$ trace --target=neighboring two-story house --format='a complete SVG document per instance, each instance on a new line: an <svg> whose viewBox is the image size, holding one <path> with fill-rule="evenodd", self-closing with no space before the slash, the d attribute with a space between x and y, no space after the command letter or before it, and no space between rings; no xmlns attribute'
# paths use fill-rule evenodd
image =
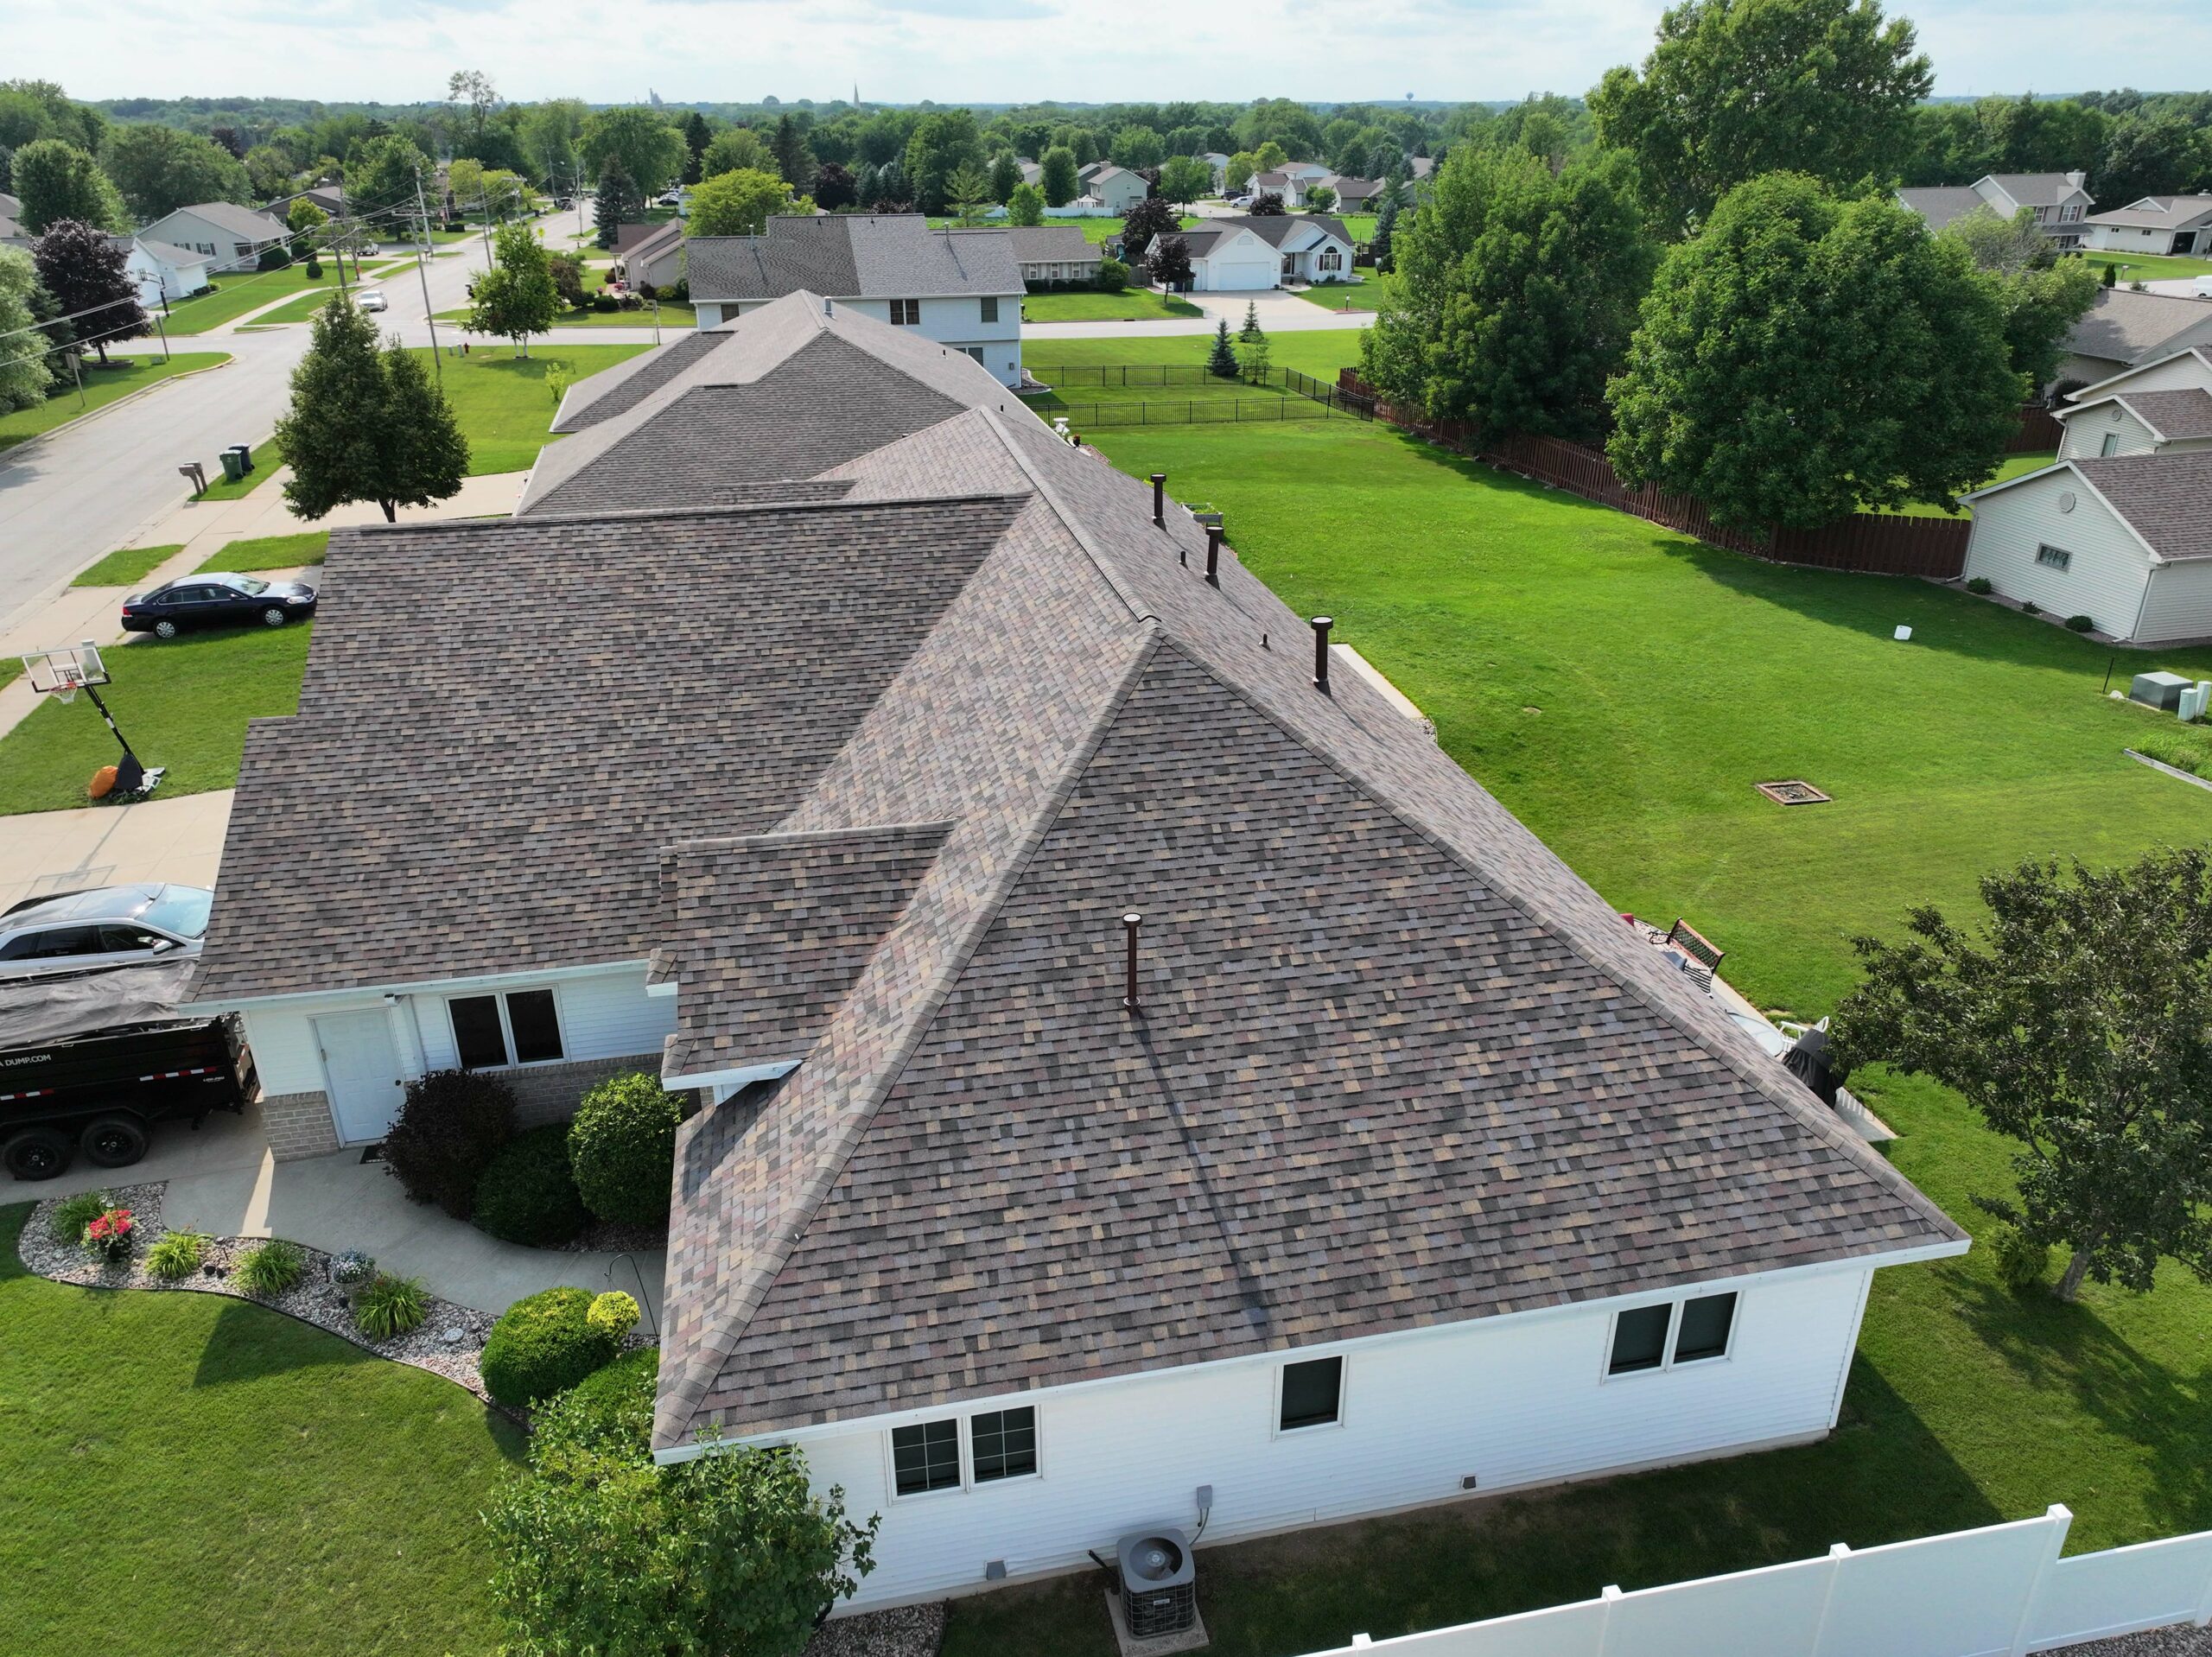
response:
<svg viewBox="0 0 2212 1657"><path fill-rule="evenodd" d="M147 241L168 244L206 257L215 274L252 270L266 248L288 243L289 225L265 213L230 202L211 202L181 207L138 230L137 235Z"/></svg>
<svg viewBox="0 0 2212 1657"><path fill-rule="evenodd" d="M1027 289L1008 230L931 228L921 215L772 216L760 236L690 238L685 244L690 295L702 329L747 314L793 291L809 290L968 354L1007 387L1020 384L1020 302Z"/></svg>
<svg viewBox="0 0 2212 1657"><path fill-rule="evenodd" d="M1142 175L1109 163L1098 168L1084 183L1085 195L1109 214L1125 214L1135 204L1147 198L1151 187Z"/></svg>
<svg viewBox="0 0 2212 1657"><path fill-rule="evenodd" d="M2009 221L2024 206L2031 211L2036 223L2061 250L2081 248L2086 237L2086 219L2094 202L2086 189L2086 174L2075 171L2064 173L1990 175L1964 187L1921 187L1900 188L1897 194L1899 203L1919 214L1934 232L1956 219L1983 205Z"/></svg>

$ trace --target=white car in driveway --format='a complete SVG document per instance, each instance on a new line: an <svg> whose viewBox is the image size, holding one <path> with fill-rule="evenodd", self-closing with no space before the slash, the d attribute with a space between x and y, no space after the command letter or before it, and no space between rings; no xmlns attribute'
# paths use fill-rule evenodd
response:
<svg viewBox="0 0 2212 1657"><path fill-rule="evenodd" d="M0 982L84 972L197 955L207 925L213 894L207 889L168 884L143 884L97 888L23 900L0 915Z"/></svg>

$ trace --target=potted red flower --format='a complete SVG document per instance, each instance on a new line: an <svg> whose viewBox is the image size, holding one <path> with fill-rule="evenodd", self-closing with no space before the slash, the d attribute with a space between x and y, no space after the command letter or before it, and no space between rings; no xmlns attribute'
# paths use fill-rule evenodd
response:
<svg viewBox="0 0 2212 1657"><path fill-rule="evenodd" d="M82 1241L86 1252L98 1260L111 1263L128 1259L135 1242L135 1220L131 1209L116 1208L105 1210L85 1228Z"/></svg>

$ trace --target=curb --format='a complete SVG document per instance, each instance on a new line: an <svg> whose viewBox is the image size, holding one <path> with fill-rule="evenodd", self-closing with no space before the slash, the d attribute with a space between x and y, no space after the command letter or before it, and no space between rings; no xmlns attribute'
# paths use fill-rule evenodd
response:
<svg viewBox="0 0 2212 1657"><path fill-rule="evenodd" d="M96 409L89 409L52 429L0 450L0 466L10 464L15 458L35 449L38 445L181 380L231 366L237 359L225 352L223 362L172 374L155 384L140 388ZM170 355L198 354L171 350Z"/></svg>
<svg viewBox="0 0 2212 1657"><path fill-rule="evenodd" d="M2212 791L2212 781L2186 771L2130 748L2124 748L2123 752L2132 759L2158 771L2202 789Z"/></svg>

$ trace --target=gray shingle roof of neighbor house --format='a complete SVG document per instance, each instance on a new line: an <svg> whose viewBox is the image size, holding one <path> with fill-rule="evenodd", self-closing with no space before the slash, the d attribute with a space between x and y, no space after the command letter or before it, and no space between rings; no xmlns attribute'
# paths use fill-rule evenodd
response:
<svg viewBox="0 0 2212 1657"><path fill-rule="evenodd" d="M2069 423L2085 411L2109 402L2125 407L2158 436L2171 441L2212 437L2212 392L2195 388L2163 390L2132 390L2122 389L2090 401L2081 401L2059 414Z"/></svg>
<svg viewBox="0 0 2212 1657"><path fill-rule="evenodd" d="M1002 230L957 232L931 227L921 215L772 216L762 236L691 238L688 244L689 277L693 300L716 302L775 297L801 289L839 299L1019 295L1024 287L1010 243Z"/></svg>
<svg viewBox="0 0 2212 1657"><path fill-rule="evenodd" d="M1975 190L1969 187L1917 187L1900 188L1897 194L1904 205L1921 216L1931 231L1942 229L1952 220L1987 205Z"/></svg>
<svg viewBox="0 0 2212 1657"><path fill-rule="evenodd" d="M153 222L156 225L164 223L176 213L191 213L234 236L260 242L283 238L289 233L287 226L264 213L234 203L217 201L193 205L175 209L174 213ZM143 228L151 231L154 224Z"/></svg>
<svg viewBox="0 0 2212 1657"><path fill-rule="evenodd" d="M1096 262L1101 257L1101 250L1074 226L1013 226L1005 232L1012 238L1013 255L1019 263L1057 262L1061 263Z"/></svg>
<svg viewBox="0 0 2212 1657"><path fill-rule="evenodd" d="M2015 202L2030 206L2053 206L2083 187L2084 181L2063 172L1989 175L1989 180Z"/></svg>
<svg viewBox="0 0 2212 1657"><path fill-rule="evenodd" d="M135 244L150 257L161 263L174 266L186 266L207 263L209 257L194 250L140 236L118 235L110 237L111 241L127 249Z"/></svg>
<svg viewBox="0 0 2212 1657"><path fill-rule="evenodd" d="M671 1449L710 1422L741 1434L1802 1265L1964 1244L1961 1233L1762 1052L1378 690L1346 673L1316 689L1307 628L1230 553L1209 585L1202 530L1179 507L1154 526L1147 486L1057 440L994 383L953 415L800 484L849 483L843 498L695 510L366 527L334 534L298 714L251 728L196 996L201 1002L647 958L677 996L669 1067L803 1062L690 1120L678 1147L656 1444ZM804 293L761 310L687 370L766 388L797 363L828 365L857 409L931 365L906 332L855 318L835 328ZM1122 1007L1121 913L1141 911L1140 1012Z"/></svg>
<svg viewBox="0 0 2212 1657"><path fill-rule="evenodd" d="M2177 561L2212 558L2212 515L2206 507L2212 500L2212 449L2080 459L2070 463L2161 558Z"/></svg>
<svg viewBox="0 0 2212 1657"><path fill-rule="evenodd" d="M2090 215L2084 222L2094 225L2175 230L2188 227L2200 220L2212 217L2212 194L2172 195L2145 198L2123 207Z"/></svg>
<svg viewBox="0 0 2212 1657"><path fill-rule="evenodd" d="M2133 291L2124 288L2100 289L2091 308L2069 333L2063 347L2067 353L2133 365L2202 340L2212 341L2212 301ZM2181 339L2182 347L2169 344Z"/></svg>
<svg viewBox="0 0 2212 1657"><path fill-rule="evenodd" d="M678 1025L663 1074L694 1077L799 1059L798 1069L693 1118L680 1144L657 1444L673 1449L705 1425L749 1434L1873 1252L1960 1243L1960 1231L1784 1076L1379 692L1340 676L1331 695L1313 688L1306 627L1231 556L1216 588L1202 577L1204 534L1185 511L1154 528L1146 486L1053 439L1024 412L982 408L935 429L1001 453L1029 481L1019 513L810 790L767 834L672 845L661 857ZM1122 1007L1122 911L1141 911L1141 1015Z"/></svg>

